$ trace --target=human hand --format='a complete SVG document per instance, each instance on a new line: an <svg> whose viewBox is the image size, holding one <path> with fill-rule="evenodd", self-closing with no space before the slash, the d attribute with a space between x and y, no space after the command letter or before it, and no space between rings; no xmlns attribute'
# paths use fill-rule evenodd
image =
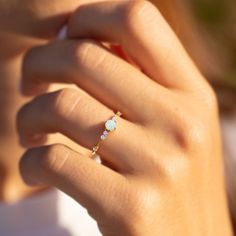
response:
<svg viewBox="0 0 236 236"><path fill-rule="evenodd" d="M6 61L6 59L13 58L20 56L31 47L38 46L56 37L60 29L67 21L72 12L81 5L88 3L103 1L101 0L29 0L25 0L23 4L21 0L15 0L11 1L0 1L0 48L1 52L0 56L0 60Z"/></svg>
<svg viewBox="0 0 236 236"><path fill-rule="evenodd" d="M105 235L230 235L230 227L223 180L223 168L216 98L212 90L194 65L177 38L156 8L147 1L106 1L82 6L75 12L68 25L68 39L32 49L25 57L23 72L23 92L27 95L36 95L44 91L46 86L52 82L71 83L78 85L78 89L66 89L40 95L21 109L18 116L18 126L21 142L29 149L22 158L20 168L25 181L31 184L44 184L57 187L71 196L86 208L91 216L96 220L101 231ZM124 115L118 119L118 128L102 143L98 152L102 159L103 165L99 165L87 156L76 152L61 144L37 147L44 144L46 134L60 132L84 147L91 149L97 142L104 128L104 122L114 115L114 111L119 111ZM99 41L104 41L120 45L137 67L132 65L109 50Z"/></svg>

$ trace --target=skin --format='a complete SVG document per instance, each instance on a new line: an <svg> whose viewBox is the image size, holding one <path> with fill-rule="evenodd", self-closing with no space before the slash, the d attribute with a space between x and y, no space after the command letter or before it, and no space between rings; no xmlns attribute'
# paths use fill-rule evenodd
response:
<svg viewBox="0 0 236 236"><path fill-rule="evenodd" d="M18 164L21 155L23 154L24 150L19 144L15 126L15 120L16 114L22 105L29 99L21 95L19 89L19 83L21 75L21 70L22 58L26 50L36 45L42 44L54 38L73 10L75 10L80 4L84 4L86 1L79 0L75 1L66 0L53 0L49 2L46 0L28 0L23 4L18 0L4 1L6 0L0 0L0 78L0 120L1 124L0 131L0 144L1 148L0 161L0 201L9 202L14 202L32 195L43 189L29 187L24 184L20 176ZM51 139L60 142L68 142L72 145L69 141L64 139L59 134Z"/></svg>
<svg viewBox="0 0 236 236"><path fill-rule="evenodd" d="M97 220L101 232L106 235L232 235L225 192L217 103L214 93L185 51L179 41L157 9L147 1L109 1L85 5L74 12L68 24L68 39L58 42L53 41L45 45L31 49L25 54L23 59L22 92L26 95L37 96L22 108L18 114L17 124L21 143L29 149L24 155L20 162L21 173L27 184L55 186L67 193L89 210L89 214ZM91 149L98 140L104 128L104 122L118 110L124 114L118 120L118 128L101 145L99 151L104 165L97 164L89 157L63 144L43 145L47 134L59 132L86 148ZM77 89L65 89L53 92L46 92L45 87L54 82L73 84L78 85ZM104 41L120 46L109 48L99 42Z"/></svg>

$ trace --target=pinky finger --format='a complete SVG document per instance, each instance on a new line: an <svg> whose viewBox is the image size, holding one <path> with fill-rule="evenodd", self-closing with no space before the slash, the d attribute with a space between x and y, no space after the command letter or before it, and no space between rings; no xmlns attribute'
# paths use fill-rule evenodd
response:
<svg viewBox="0 0 236 236"><path fill-rule="evenodd" d="M121 189L117 190L115 186L125 186L120 184L124 179L119 173L115 172L107 167L102 165L100 165L91 159L78 153L63 145L55 144L56 145L46 146L30 149L24 154L20 162L20 172L25 182L30 185L45 184L43 185L53 186L58 188L69 195L77 201L90 212L92 212L92 217L96 218L101 215L102 212L106 211L108 206L112 207L111 196L116 196L116 192L121 191ZM97 212L93 211L97 208Z"/></svg>

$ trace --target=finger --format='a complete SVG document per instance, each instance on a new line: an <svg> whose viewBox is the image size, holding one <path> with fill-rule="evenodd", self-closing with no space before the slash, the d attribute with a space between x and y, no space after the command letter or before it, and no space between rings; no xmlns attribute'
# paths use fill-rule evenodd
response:
<svg viewBox="0 0 236 236"><path fill-rule="evenodd" d="M25 56L23 71L23 84L25 93L31 93L41 89L46 84L52 82L59 82L74 83L107 106L115 110L119 110L130 120L144 119L144 114L146 109L153 109L142 104L149 104L149 97L157 92L161 95L163 89L136 68L117 56L113 54L100 44L93 40L72 40L54 43L49 45L33 49Z"/></svg>
<svg viewBox="0 0 236 236"><path fill-rule="evenodd" d="M93 146L95 146L104 130L104 123L114 115L112 111L88 95L79 90L69 89L65 89L59 91L39 96L31 102L26 105L19 111L17 124L21 142L24 146L29 147L42 144L41 139L38 141L36 137L44 137L45 134L59 132L83 146L91 150ZM98 152L104 160L106 160L118 169L125 171L135 166L135 165L140 166L141 158L137 157L134 165L132 157L127 154L131 152L134 153L133 149L137 150L136 146L138 145L139 140L131 141L130 135L137 135L138 130L135 125L119 117L116 131L112 132L100 145L101 146Z"/></svg>
<svg viewBox="0 0 236 236"><path fill-rule="evenodd" d="M122 191L121 187L124 186L124 179L121 175L106 167L98 164L94 161L85 156L83 156L63 145L57 144L56 145L40 147L28 150L23 156L20 162L20 171L23 178L27 184L32 185L45 184L43 185L54 186L66 193L76 200L87 209L90 214L91 212L93 217L97 217L98 212L101 215L108 207L112 208L113 204L111 201L114 196L115 198L117 193ZM97 213L94 209L97 209Z"/></svg>
<svg viewBox="0 0 236 236"><path fill-rule="evenodd" d="M69 22L68 32L68 36L72 38L95 38L99 40L120 44L131 57L142 69L148 76L164 86L178 88L192 88L197 81L192 79L198 76L201 81L202 77L187 54L177 37L167 23L153 4L148 1L107 1L98 3L90 4L79 7L76 13L74 14Z"/></svg>

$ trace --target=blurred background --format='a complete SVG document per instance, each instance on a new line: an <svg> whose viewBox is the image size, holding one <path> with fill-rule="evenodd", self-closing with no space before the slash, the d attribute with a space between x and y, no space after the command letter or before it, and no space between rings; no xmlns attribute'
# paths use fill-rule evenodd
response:
<svg viewBox="0 0 236 236"><path fill-rule="evenodd" d="M218 91L220 92L219 97L221 104L221 111L225 113L231 111L235 109L236 95L236 0L190 0L187 1L190 6L199 25L201 25L203 36L207 37L206 40L208 44L211 48L212 52L217 59L217 63L214 70L218 72L212 79L212 82Z"/></svg>

